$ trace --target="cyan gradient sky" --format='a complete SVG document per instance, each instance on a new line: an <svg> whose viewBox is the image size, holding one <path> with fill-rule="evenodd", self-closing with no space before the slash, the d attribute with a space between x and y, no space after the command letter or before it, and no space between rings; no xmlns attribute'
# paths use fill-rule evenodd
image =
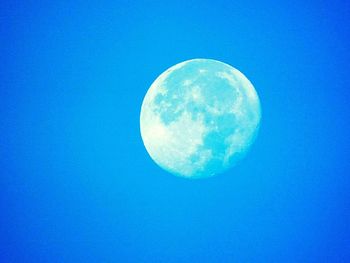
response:
<svg viewBox="0 0 350 263"><path fill-rule="evenodd" d="M0 262L344 262L350 261L350 138L349 110L350 60L350 3L346 1L219 1L3 1L0 6ZM263 111L260 133L250 153L237 167L220 176L204 180L187 180L167 174L150 159L142 143L139 130L139 115L143 97L153 80L167 68L179 62L197 57L217 59L236 67L251 80L259 94Z"/></svg>

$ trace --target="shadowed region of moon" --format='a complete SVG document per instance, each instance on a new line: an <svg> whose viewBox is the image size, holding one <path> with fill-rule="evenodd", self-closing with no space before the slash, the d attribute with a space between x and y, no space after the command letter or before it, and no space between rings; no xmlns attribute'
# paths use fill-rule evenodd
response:
<svg viewBox="0 0 350 263"><path fill-rule="evenodd" d="M211 59L193 59L178 64L163 72L154 82L149 89L143 101L140 118L141 135L145 146L150 156L160 167L173 174L188 178L200 178L212 176L222 172L235 165L246 153L255 139L260 124L261 112L259 98L252 84L241 72L227 64Z"/></svg>

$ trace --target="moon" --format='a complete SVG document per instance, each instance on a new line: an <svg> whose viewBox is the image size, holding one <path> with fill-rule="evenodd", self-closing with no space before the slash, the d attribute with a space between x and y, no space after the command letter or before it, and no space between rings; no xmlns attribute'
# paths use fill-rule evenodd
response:
<svg viewBox="0 0 350 263"><path fill-rule="evenodd" d="M203 178L213 176L224 172L238 163L246 154L255 140L260 125L261 115L260 101L256 91L251 83L241 72L229 65L219 61L210 59L192 59L172 66L160 75L153 83L147 92L142 103L140 118L140 129L143 142L147 151L156 164L165 170L175 175L187 178Z"/></svg>

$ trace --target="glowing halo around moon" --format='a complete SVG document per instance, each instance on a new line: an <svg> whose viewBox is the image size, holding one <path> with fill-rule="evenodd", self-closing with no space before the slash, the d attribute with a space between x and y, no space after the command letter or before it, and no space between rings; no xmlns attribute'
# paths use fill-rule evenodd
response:
<svg viewBox="0 0 350 263"><path fill-rule="evenodd" d="M261 111L258 95L250 81L238 70L227 64L211 59L192 59L175 65L164 72L154 81L146 94L141 107L140 122L141 135L146 149L153 160L161 167L172 174L188 178L202 178L212 176L223 172L236 164L239 160L243 158L255 139L260 125Z"/></svg>

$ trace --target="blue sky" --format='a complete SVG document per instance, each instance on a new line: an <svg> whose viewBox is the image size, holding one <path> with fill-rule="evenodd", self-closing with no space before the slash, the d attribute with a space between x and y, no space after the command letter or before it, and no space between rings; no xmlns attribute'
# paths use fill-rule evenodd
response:
<svg viewBox="0 0 350 263"><path fill-rule="evenodd" d="M289 3L249 1L43 1L1 1L0 6L0 168L0 254L1 262L344 262L350 260L349 128L350 74L349 70L350 4L345 1L293 1ZM262 109L262 121L259 136L247 157L236 167L219 176L204 180L187 180L167 174L150 159L142 143L139 130L139 117L142 100L152 81L168 67L185 60L199 57L216 59L228 63L243 72L254 85L260 97Z"/></svg>

